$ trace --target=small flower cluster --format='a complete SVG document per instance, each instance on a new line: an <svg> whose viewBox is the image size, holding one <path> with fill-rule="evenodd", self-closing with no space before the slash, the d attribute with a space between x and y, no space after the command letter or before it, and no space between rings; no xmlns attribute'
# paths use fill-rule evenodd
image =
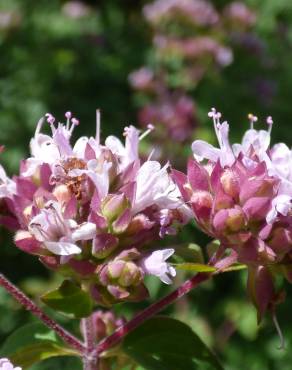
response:
<svg viewBox="0 0 292 370"><path fill-rule="evenodd" d="M267 118L268 130L255 130L253 126L258 118L249 114L251 128L245 133L242 144L230 145L228 137L229 126L226 122L220 123L221 114L213 109L208 115L213 118L214 126L220 148L216 148L206 142L199 140L195 141L192 146L195 159L191 159L188 164L187 175L173 169L173 178L179 187L184 200L191 208L198 224L202 230L212 237L218 239L221 243L221 252L228 248L232 249L236 254L238 262L246 264L249 269L249 291L258 309L259 317L278 299L273 286L273 273L281 271L291 282L292 222L292 185L291 150L284 144L277 144L270 148L270 135L273 122L271 117Z"/></svg>
<svg viewBox="0 0 292 370"><path fill-rule="evenodd" d="M110 335L118 328L126 323L125 318L121 317L116 317L112 311L106 311L98 310L93 313L90 317L90 321L92 322L92 328L95 342L97 343L106 337ZM81 331L84 335L85 328L83 328L81 321Z"/></svg>
<svg viewBox="0 0 292 370"><path fill-rule="evenodd" d="M0 361L0 370L23 370L19 367L14 367L12 363L11 363L9 359L5 358L1 358Z"/></svg>
<svg viewBox="0 0 292 370"><path fill-rule="evenodd" d="M144 15L148 21L155 25L161 25L161 23L169 21L169 19L174 17L181 16L182 18L186 18L186 22L192 23L197 26L206 26L215 24L219 22L219 17L216 11L213 7L211 3L201 0L156 0L154 3L146 5L144 8Z"/></svg>
<svg viewBox="0 0 292 370"><path fill-rule="evenodd" d="M90 322L93 333L94 347L103 339L109 336L114 333L114 331L126 323L125 317L117 317L113 311L107 311L97 310L86 320ZM111 356L99 359L99 368L105 370L109 370L113 368L121 369L133 365L133 361L128 357L121 351L116 350L112 352ZM82 320L80 328L85 340L86 340L86 329L83 325L83 321Z"/></svg>
<svg viewBox="0 0 292 370"><path fill-rule="evenodd" d="M47 266L81 282L86 280L88 289L98 303L107 305L126 300L136 301L145 298L147 291L143 283L145 274L154 274L167 283L175 273L165 260L165 251L158 255L153 249L146 248L147 244L167 234L175 233L174 223L184 223L188 217L188 208L181 204L178 190L168 172L168 164L163 167L157 162L150 159L142 163L139 158L138 150L139 142L153 127L139 137L139 132L132 126L125 129L125 146L117 137L109 136L102 145L99 138L99 113L98 111L96 137L82 137L71 147L70 139L74 129L80 122L67 111L65 124L55 123L55 118L50 114L45 115L52 132L51 136L41 133L45 118L40 120L30 144L32 156L21 163L19 176L9 178L1 166L0 171L0 190L1 212L0 222L11 229L16 230L15 243L21 250L39 257L40 261ZM166 250L167 257L173 254Z"/></svg>
<svg viewBox="0 0 292 370"><path fill-rule="evenodd" d="M151 62L132 72L129 76L129 81L132 87L136 92L139 108L138 115L138 121L144 127L150 122L155 125L156 130L152 137L152 143L157 142L156 158L166 158L181 169L184 165L180 160L181 149L180 144L190 142L195 129L199 127L200 121L196 104L188 93L193 92L204 78L210 73L217 73L233 62L233 52L232 47L245 36L249 35L255 20L255 13L242 2L232 2L219 12L208 0L156 0L144 6L143 11L145 18L153 33L153 47L149 56ZM167 144L169 136L172 140L171 146ZM163 147L162 152L158 149Z"/></svg>

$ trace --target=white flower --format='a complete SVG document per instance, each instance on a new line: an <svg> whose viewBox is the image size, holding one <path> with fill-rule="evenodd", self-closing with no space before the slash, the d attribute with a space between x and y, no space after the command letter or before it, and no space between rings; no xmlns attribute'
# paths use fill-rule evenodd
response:
<svg viewBox="0 0 292 370"><path fill-rule="evenodd" d="M175 268L165 261L174 254L174 249L165 249L163 250L158 250L153 252L147 257L142 261L142 267L146 274L157 276L160 280L166 284L171 284L172 280L171 278L176 276L176 272Z"/></svg>
<svg viewBox="0 0 292 370"><path fill-rule="evenodd" d="M131 163L139 159L138 151L139 141L139 131L135 127L131 126L125 128L124 136L126 137L124 146L121 141L115 136L110 136L106 138L105 142L105 146L111 150L113 154L118 156L120 160L120 165L121 169L125 168Z"/></svg>
<svg viewBox="0 0 292 370"><path fill-rule="evenodd" d="M155 161L147 161L139 168L136 179L136 194L133 206L133 213L137 213L146 208L153 205L157 205L159 208L174 209L181 205L179 198L180 194L177 187L171 179L167 171L168 164L161 168L160 162Z"/></svg>
<svg viewBox="0 0 292 370"><path fill-rule="evenodd" d="M284 216L287 216L291 208L291 196L283 194L275 197L272 201L272 207L270 211L268 213L266 217L266 221L270 224L274 222L276 218L278 213L279 213Z"/></svg>
<svg viewBox="0 0 292 370"><path fill-rule="evenodd" d="M231 166L235 161L239 154L243 153L243 162L249 167L253 166L254 162L249 158L251 148L259 158L261 160L267 160L267 153L270 143L270 136L271 130L260 130L258 131L253 128L253 124L257 121L257 117L250 115L249 116L251 127L250 129L246 131L241 144L235 144L231 145L229 142L229 126L227 122L220 123L221 113L212 108L211 112L207 115L212 118L216 135L219 143L219 148L215 148L210 144L201 140L196 140L192 145L192 149L194 156L197 161L201 161L205 159L211 160L213 162L217 162L219 160L222 167L227 166Z"/></svg>
<svg viewBox="0 0 292 370"><path fill-rule="evenodd" d="M13 195L16 194L16 186L15 182L8 177L3 167L0 164L0 198L5 198L3 197L12 198Z"/></svg>
<svg viewBox="0 0 292 370"><path fill-rule="evenodd" d="M102 199L108 194L109 188L109 171L112 165L112 163L106 161L93 159L87 162L87 169L74 169L69 171L68 175L72 177L81 176L84 174L88 176L94 184L98 192L100 199Z"/></svg>
<svg viewBox="0 0 292 370"><path fill-rule="evenodd" d="M5 358L1 358L3 359L0 359L0 370L23 370L19 367L14 367L12 363L11 363L9 359Z"/></svg>
<svg viewBox="0 0 292 370"><path fill-rule="evenodd" d="M54 254L64 256L68 256L81 253L81 248L76 243L77 241L94 239L96 232L96 225L87 221L79 226L73 219L65 219L62 212L60 204L56 202L49 201L39 214L32 219L29 225L29 229L30 233L50 251Z"/></svg>
<svg viewBox="0 0 292 370"><path fill-rule="evenodd" d="M220 148L216 148L210 144L204 141L200 140L196 140L192 145L192 150L195 158L199 161L206 159L216 162L220 159L220 164L224 167L225 165L230 166L233 164L236 158L229 142L229 126L227 122L220 123L221 113L217 111L213 108L211 112L209 112L209 117L213 118L214 127Z"/></svg>

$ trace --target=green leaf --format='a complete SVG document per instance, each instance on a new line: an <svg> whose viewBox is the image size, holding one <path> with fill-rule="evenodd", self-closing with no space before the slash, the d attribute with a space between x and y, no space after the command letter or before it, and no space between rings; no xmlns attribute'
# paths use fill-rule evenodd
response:
<svg viewBox="0 0 292 370"><path fill-rule="evenodd" d="M78 285L72 281L66 279L59 288L45 294L41 297L42 301L47 305L52 308L63 313L72 315L77 318L88 317L91 313L93 308L93 304L90 295L86 292Z"/></svg>
<svg viewBox="0 0 292 370"><path fill-rule="evenodd" d="M220 245L220 241L216 239L214 239L214 240L207 244L206 249L207 249L207 253L210 259L215 253L216 253Z"/></svg>
<svg viewBox="0 0 292 370"><path fill-rule="evenodd" d="M216 269L215 267L203 264L195 263L179 263L181 264L176 264L174 265L176 269L180 270L198 272L212 272L216 271Z"/></svg>
<svg viewBox="0 0 292 370"><path fill-rule="evenodd" d="M124 352L135 360L139 364L149 370L195 370L212 369L221 370L223 369L216 357L211 351L191 329L189 326L175 319L160 316L149 320L143 324L131 333L127 335L122 345Z"/></svg>
<svg viewBox="0 0 292 370"><path fill-rule="evenodd" d="M228 267L223 270L225 272L230 272L235 271L242 270L247 268L247 265L238 263L236 263Z"/></svg>
<svg viewBox="0 0 292 370"><path fill-rule="evenodd" d="M77 352L69 348L64 347L60 339L58 339L55 333L51 330L47 328L42 324L38 323L34 323L26 325L15 331L12 335L8 337L1 349L0 353L0 357L9 357L12 363L23 368L24 370L34 364L49 358L59 356L71 356L73 355L78 356Z"/></svg>
<svg viewBox="0 0 292 370"><path fill-rule="evenodd" d="M177 258L177 262L190 261L196 263L204 263L204 258L203 254L202 249L199 245L193 243L189 243L191 244L185 245L186 244L179 245L175 247L175 256L173 257Z"/></svg>

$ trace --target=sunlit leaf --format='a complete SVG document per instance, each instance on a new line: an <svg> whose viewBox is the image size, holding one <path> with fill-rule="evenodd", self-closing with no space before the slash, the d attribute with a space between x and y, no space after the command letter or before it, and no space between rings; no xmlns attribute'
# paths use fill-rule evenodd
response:
<svg viewBox="0 0 292 370"><path fill-rule="evenodd" d="M9 357L13 364L20 366L24 370L34 364L49 358L59 356L71 356L73 355L78 356L77 352L64 346L53 331L47 328L43 324L37 323L36 323L26 325L15 331L12 335L8 337L1 349L0 353L0 357Z"/></svg>
<svg viewBox="0 0 292 370"><path fill-rule="evenodd" d="M82 290L80 286L69 280L65 280L60 287L54 290L43 295L41 298L44 303L50 307L58 311L68 314L70 314L77 318L88 317L91 313L93 308L93 304L91 298L88 293Z"/></svg>
<svg viewBox="0 0 292 370"><path fill-rule="evenodd" d="M182 263L178 264L175 264L175 268L179 270L189 271L196 272L212 272L216 271L216 269L215 267L203 264L195 263Z"/></svg>

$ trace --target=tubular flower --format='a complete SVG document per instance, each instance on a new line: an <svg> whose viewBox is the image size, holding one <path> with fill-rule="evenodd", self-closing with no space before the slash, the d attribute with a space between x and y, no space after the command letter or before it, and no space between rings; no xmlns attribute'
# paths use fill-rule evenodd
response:
<svg viewBox="0 0 292 370"><path fill-rule="evenodd" d="M187 175L173 169L172 176L179 188L185 203L189 205L196 221L203 231L221 242L220 252L231 248L236 254L238 261L247 265L249 270L249 279L248 286L250 294L257 307L260 318L268 307L277 300L273 285L273 273L281 271L290 281L292 276L290 271L292 244L291 234L292 230L291 195L289 185L289 169L284 157L291 154L283 144L278 144L270 149L271 117L268 118L269 129L258 131L252 127L258 118L250 114L251 128L246 133L241 144L230 145L228 136L229 126L226 122L220 123L221 114L213 109L208 115L213 118L215 131L219 142L219 149L203 141L195 141L192 146L194 159L189 159Z"/></svg>
<svg viewBox="0 0 292 370"><path fill-rule="evenodd" d="M138 152L139 141L154 128L149 126L147 131L140 136L138 131L132 126L125 128L125 145L113 135L107 138L104 145L100 143L99 132L99 112L97 112L97 132L95 137L80 137L72 147L70 141L74 128L80 123L70 112L66 112L66 124L55 123L55 119L50 113L40 120L30 144L31 156L21 163L20 174L10 179L0 167L0 177L1 223L15 230L15 243L21 250L39 257L40 261L50 268L61 272L78 280L86 279L88 290L96 301L107 306L125 300L139 301L148 295L143 282L145 274L153 274L169 284L170 279L156 273L156 260L152 263L143 264L144 259L154 250L147 245L166 234L171 234L175 232L174 224L187 222L189 215L188 207L181 203L180 194L169 173L169 165L161 166L158 162L150 160L141 163ZM43 134L41 130L46 120L51 129L51 135ZM176 275L172 269L169 277Z"/></svg>

